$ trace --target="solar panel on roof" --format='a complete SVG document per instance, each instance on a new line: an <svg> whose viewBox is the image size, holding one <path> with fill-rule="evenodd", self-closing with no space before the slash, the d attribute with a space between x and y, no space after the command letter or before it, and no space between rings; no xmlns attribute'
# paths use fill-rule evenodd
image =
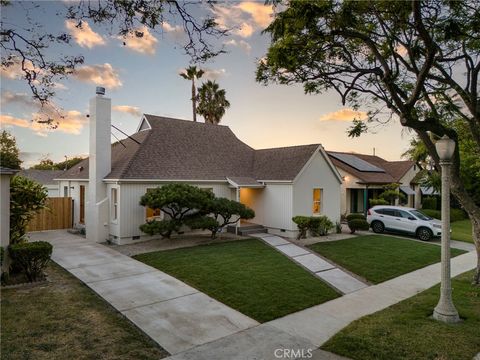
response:
<svg viewBox="0 0 480 360"><path fill-rule="evenodd" d="M333 153L329 153L329 155L361 172L376 172L385 173L385 170L374 165L370 163L351 154Z"/></svg>

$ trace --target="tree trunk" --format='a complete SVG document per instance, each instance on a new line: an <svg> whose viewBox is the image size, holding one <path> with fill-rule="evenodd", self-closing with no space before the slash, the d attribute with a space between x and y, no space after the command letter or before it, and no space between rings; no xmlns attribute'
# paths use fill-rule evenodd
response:
<svg viewBox="0 0 480 360"><path fill-rule="evenodd" d="M454 175L452 177L452 192L467 213L472 223L472 237L476 248L477 256L477 263L476 272L473 279L473 284L480 285L480 207L472 200L471 196L467 193L463 187L461 179L458 176Z"/></svg>
<svg viewBox="0 0 480 360"><path fill-rule="evenodd" d="M193 117L193 121L195 122L197 121L196 116L196 95L195 82L193 78L192 80L192 99Z"/></svg>

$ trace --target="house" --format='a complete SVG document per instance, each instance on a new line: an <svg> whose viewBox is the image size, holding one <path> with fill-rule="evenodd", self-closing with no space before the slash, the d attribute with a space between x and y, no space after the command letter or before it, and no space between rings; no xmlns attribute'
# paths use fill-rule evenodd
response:
<svg viewBox="0 0 480 360"><path fill-rule="evenodd" d="M333 221L339 221L341 176L320 144L256 150L239 140L229 127L169 118L144 114L135 134L121 141L110 145L111 119L111 100L104 97L101 90L90 102L90 156L58 177L61 189L68 188L68 195L74 199L74 222L76 226L86 226L87 237L100 242L108 239L120 245L150 238L139 230L139 226L152 217L163 217L160 211L139 206L140 198L150 189L169 183L186 183L213 191L216 196L239 201L255 210L256 216L251 222L265 226L270 232L292 237L296 235L297 229L291 218L296 215L326 215Z"/></svg>
<svg viewBox="0 0 480 360"><path fill-rule="evenodd" d="M65 171L61 170L44 170L28 169L19 171L18 175L28 178L37 182L43 185L47 189L48 193L48 197L58 197L67 196L65 190L61 194L58 181L54 180L60 176Z"/></svg>
<svg viewBox="0 0 480 360"><path fill-rule="evenodd" d="M400 184L399 190L405 195L407 200L402 205L419 208L421 199L421 191L420 187L416 182L416 176L420 169L413 161L389 161L374 155L328 151L328 154L332 162L337 168L343 179L341 191L341 214L364 212L369 209L369 199L376 198L382 193L385 185L396 183Z"/></svg>

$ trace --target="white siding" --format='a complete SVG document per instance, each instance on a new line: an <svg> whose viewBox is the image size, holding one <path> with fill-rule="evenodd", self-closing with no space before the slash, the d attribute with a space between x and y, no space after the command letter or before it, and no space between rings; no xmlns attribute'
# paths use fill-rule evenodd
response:
<svg viewBox="0 0 480 360"><path fill-rule="evenodd" d="M293 202L292 195L292 184L283 184L267 183L265 188L261 189L241 189L240 194L240 201L254 210L256 215L254 219L248 220L254 223L260 224L266 227L274 229L294 230L295 228L291 219Z"/></svg>
<svg viewBox="0 0 480 360"><path fill-rule="evenodd" d="M341 183L321 153L317 152L309 162L304 170L300 174L293 184L293 216L301 215L306 216L313 216L313 189L318 188L323 189L321 215L326 215L332 222L340 221ZM290 221L292 227L295 225Z"/></svg>
<svg viewBox="0 0 480 360"><path fill-rule="evenodd" d="M118 198L119 204L119 215L118 224L110 225L110 233L114 242L121 243L127 243L133 241L132 237L137 236L142 236L142 240L148 237L139 230L139 226L145 223L146 209L139 204L141 198L149 188L155 188L161 186L166 183L120 183L119 188ZM225 197L234 200L235 194L226 182L224 183L191 183L189 184L203 188L211 188L217 197ZM118 239L114 238L115 235ZM109 194L110 197L110 189Z"/></svg>
<svg viewBox="0 0 480 360"><path fill-rule="evenodd" d="M57 197L61 196L60 194L58 185L45 185L45 186L47 189L48 197Z"/></svg>

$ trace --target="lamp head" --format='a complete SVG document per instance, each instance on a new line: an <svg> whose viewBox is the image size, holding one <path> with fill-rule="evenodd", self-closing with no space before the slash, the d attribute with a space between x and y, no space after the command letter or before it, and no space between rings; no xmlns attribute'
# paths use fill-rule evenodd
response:
<svg viewBox="0 0 480 360"><path fill-rule="evenodd" d="M442 138L437 141L435 145L437 153L440 159L440 160L447 161L452 159L454 153L455 147L455 141L451 139L446 135L445 134Z"/></svg>

